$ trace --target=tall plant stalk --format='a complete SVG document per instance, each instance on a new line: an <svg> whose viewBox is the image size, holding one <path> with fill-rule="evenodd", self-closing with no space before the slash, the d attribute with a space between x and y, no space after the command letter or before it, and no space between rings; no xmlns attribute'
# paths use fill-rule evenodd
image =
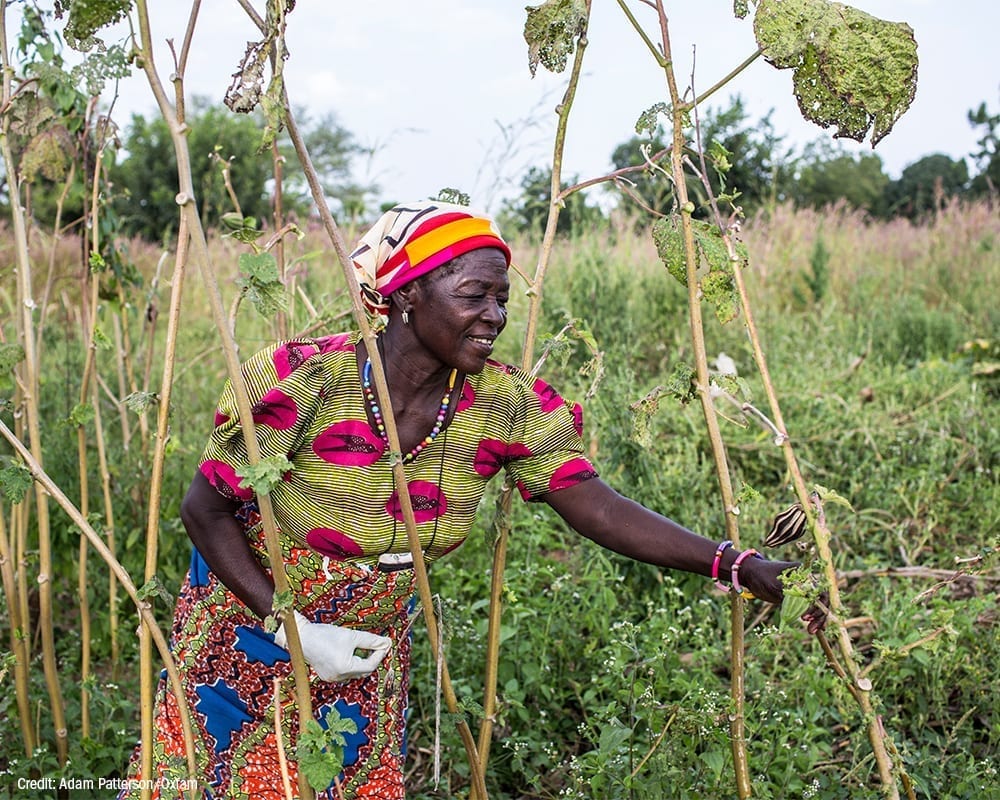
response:
<svg viewBox="0 0 1000 800"><path fill-rule="evenodd" d="M23 743L27 757L31 758L35 747L35 732L31 722L29 694L29 674L28 669L30 658L27 643L28 639L26 621L23 616L21 606L17 599L17 587L14 570L15 560L2 506L0 508L0 576L7 605L10 627L10 648L15 657L14 672L16 701Z"/></svg>
<svg viewBox="0 0 1000 800"><path fill-rule="evenodd" d="M177 160L178 186L177 202L188 231L187 237L192 257L199 265L214 320L218 330L229 376L235 395L250 465L256 465L261 459L250 401L241 371L237 346L226 323L226 315L196 203L182 104L171 105L159 78L154 61L147 0L137 0L136 8L139 24L138 57L161 114L169 128ZM290 583L286 573L269 492L259 491L257 496L265 534L266 546L276 593L290 592ZM307 669L293 616L284 621L291 653L300 730L304 730L307 722L312 719L311 698ZM313 793L304 773L299 771L299 794L306 800L311 800ZM189 44L199 4L195 2L188 26L185 47ZM174 75L176 96L183 99L182 85L183 74L177 71ZM148 779L151 772L149 765L143 763L143 778ZM144 752L149 752L151 743L144 739Z"/></svg>
<svg viewBox="0 0 1000 800"><path fill-rule="evenodd" d="M670 174L680 218L686 265L686 282L688 293L688 323L696 374L697 391L708 435L724 513L725 538L731 540L736 548L740 547L737 506L728 459L717 416L709 390L710 380L702 308L702 293L698 276L699 257L695 244L692 223L694 205L689 198L686 184L684 158L686 118L696 103L685 102L678 88L670 44L668 20L663 0L656 0L655 4L660 34L660 49L653 43L624 0L618 0L618 4L640 36L664 73L670 100L671 139L670 158ZM730 694L733 708L730 718L730 741L734 765L734 776L738 795L742 800L752 795L746 740L745 717L745 602L739 594L731 592Z"/></svg>
<svg viewBox="0 0 1000 800"><path fill-rule="evenodd" d="M900 764L894 763L891 753L898 752L874 711L870 684L862 676L848 631L842 620L842 608L828 530L816 520L811 499L796 458L783 418L754 319L732 233L719 212L711 186L707 179L702 155L702 169L694 168L705 186L732 266L732 272L755 361L764 386L773 420L767 420L768 428L775 433L800 504L810 521L829 592L831 623L835 625L843 664L838 661L823 632L817 634L828 660L858 704L865 720L884 795L892 800L899 797L895 773L899 774L906 787L910 782ZM677 91L672 66L666 16L662 0L656 0L663 45L662 53L656 50L622 0L617 1L650 48L667 77L670 92L673 133L671 172L681 218L686 257L691 331L696 362L699 393L708 429L726 511L727 535L739 547L738 527L734 512L735 499L716 413L707 389L709 379L700 310L701 294L697 273L698 262L691 222L693 206L688 199L684 165L695 166L683 157L685 117L701 102L744 70L761 55L760 49L693 102L683 103ZM733 593L732 617L731 690L736 712L731 722L731 732L737 788L741 799L752 794L745 743L743 635L744 617L741 599Z"/></svg>
<svg viewBox="0 0 1000 800"><path fill-rule="evenodd" d="M416 525L394 416L383 366L379 359L372 359L373 382L382 401L383 418L391 452L395 454L392 470L410 551L413 557L415 579L432 650L441 680L442 692L449 712L455 716L457 728L468 758L473 792L483 800L488 798L482 769L479 764L475 740L467 721L461 713L444 656L429 580ZM376 334L369 322L346 243L329 209L324 191L296 123L286 88L282 87L282 97L286 126L324 227L338 257L351 300L353 317L369 352L377 352ZM267 33L266 25L247 0L238 0L242 8L261 31Z"/></svg>
<svg viewBox="0 0 1000 800"><path fill-rule="evenodd" d="M554 140L550 187L550 203L534 276L529 287L529 312L522 346L521 367L526 373L533 368L538 326L542 305L544 281L556 236L562 204L562 166L568 123L580 78L587 42L587 35L592 1L587 0L585 20L577 37L573 64L562 100L557 109L558 118ZM511 526L511 514L513 499L513 488L508 481L499 501L492 567L484 675L483 717L479 729L478 751L481 768L486 771L497 713L497 689L499 666L504 579Z"/></svg>
<svg viewBox="0 0 1000 800"><path fill-rule="evenodd" d="M169 430L170 401L172 393L177 333L179 326L181 302L187 258L187 220L182 217L179 225L178 246L174 269L162 376L147 510L145 563L144 574L147 582L155 579L157 566L160 505L166 447ZM155 679L151 669L141 669L140 679L141 713L141 729L144 736L153 737L153 717L152 700L155 688ZM139 631L140 663L149 665L152 660L152 643L149 629L142 625ZM152 756L150 747L143 750L144 761Z"/></svg>
<svg viewBox="0 0 1000 800"><path fill-rule="evenodd" d="M152 637L167 673L169 683L177 695L179 716L186 751L188 772L192 785L196 784L197 769L191 719L175 662L166 639L157 624L148 602L141 598L139 591L124 568L114 557L101 537L34 457L30 449L0 419L0 436L7 441L21 458L33 477L35 485L50 496L54 501L80 529L97 552L114 573L136 607L143 623L149 627Z"/></svg>
<svg viewBox="0 0 1000 800"><path fill-rule="evenodd" d="M830 609L829 621L834 627L840 655L839 661L827 642L824 632L817 634L829 663L857 703L865 722L884 795L892 800L900 798L897 775L906 787L910 783L902 763L891 755L898 751L875 711L871 682L864 677L844 618L837 574L830 542L830 532L818 518L795 454L792 440L788 434L753 314L744 278L738 265L731 235L725 230L724 239L734 264L733 273L755 362L763 384L774 426L780 433L781 449L798 501L807 514L824 574Z"/></svg>
<svg viewBox="0 0 1000 800"><path fill-rule="evenodd" d="M475 742L467 721L461 713L440 642L441 635L434 611L433 598L413 510L396 426L383 367L380 359L372 359L372 372L382 411L393 462L393 476L406 531L408 546L413 557L415 578L430 643L441 678L442 691L448 711L455 716L457 728L468 758L474 796L486 800L488 796ZM326 203L325 195L293 116L289 110L287 121L288 131L305 174L325 229L337 253L350 293L354 318L360 330L368 352L377 353L376 335L368 320L346 243ZM291 108L286 95L284 108Z"/></svg>
<svg viewBox="0 0 1000 800"><path fill-rule="evenodd" d="M30 452L38 463L42 463L40 414L38 402L39 382L39 363L32 314L36 305L33 299L31 261L28 251L26 220L21 203L20 172L14 158L9 137L12 69L9 65L5 18L6 2L0 3L0 47L3 70L2 108L7 109L0 121L0 148L6 172L13 229L17 277L18 333L24 352L23 368L20 384ZM41 632L43 665L55 732L56 754L60 764L65 764L68 754L68 732L55 652L53 625L53 587L51 534L47 495L39 484L35 484L35 512L38 535L39 566L38 581L39 613L38 620Z"/></svg>
<svg viewBox="0 0 1000 800"><path fill-rule="evenodd" d="M91 653L91 623L89 603L88 558L87 539L81 532L78 557L78 583L77 587L80 616L81 646L81 735L85 738L90 738L90 708L89 685ZM97 314L99 295L99 278L90 268L90 259L85 257L83 266L85 279L81 297L87 297L87 281L89 280L89 301L82 304L81 322L84 329L85 360L80 389L79 408L83 408L91 394L91 379L95 364ZM78 420L77 432L80 511L86 519L89 515L89 473L87 440L85 424ZM92 240L88 253L100 254L100 227L97 222L98 188L103 149L98 151L91 190L89 218L91 222Z"/></svg>

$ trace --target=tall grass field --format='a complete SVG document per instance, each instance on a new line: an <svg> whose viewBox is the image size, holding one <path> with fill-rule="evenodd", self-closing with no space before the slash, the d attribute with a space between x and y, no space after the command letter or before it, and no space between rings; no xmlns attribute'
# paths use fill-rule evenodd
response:
<svg viewBox="0 0 1000 800"><path fill-rule="evenodd" d="M919 226L902 220L876 224L843 207L817 212L780 207L743 225L750 261L744 272L789 433L807 480L839 500L826 506L851 638L880 703L875 711L898 747L916 799L1000 799L1000 634L1000 214L985 203L947 205ZM706 579L629 562L573 534L548 507L516 502L507 571L495 743L486 776L491 798L702 799L735 797L729 734L729 601ZM90 319L88 271L78 239L51 239L37 230L30 234L36 344L39 354L39 440L45 471L108 541L166 630L191 551L177 511L211 426L226 370L197 268L185 274L162 496L155 584L145 579L151 460L165 348L163 325L175 283L174 254L137 241L120 243L121 263L102 273L96 319ZM545 286L542 331L578 333L544 344L543 375L565 396L584 403L586 445L602 476L617 490L711 538L723 538L723 513L701 408L675 399L676 369L691 361L686 289L666 273L647 228L614 215L607 225L557 242ZM0 607L0 797L113 797L98 785L121 775L139 734L139 676L136 610L67 514L50 507L53 623L69 760L61 766L40 644L47 622L39 616L40 558L34 493L18 501L19 458L0 443L3 591ZM814 638L771 607L753 604L748 614L746 719L755 798L877 798L881 794L863 719ZM337 258L319 229L285 241L287 307L278 318L263 318L248 300L237 306L237 259L247 246L213 234L211 251L244 358L279 335L315 335L352 327ZM452 679L466 715L479 725L497 485L484 501L473 537L431 570ZM459 739L437 695L433 655L417 625L406 772L409 798L454 798L468 794L468 768ZM780 450L769 433L735 405L720 399L717 407L737 489L744 547L760 547L774 515L795 500ZM18 300L12 235L0 234L0 419L26 442L22 389L15 379ZM743 320L707 324L710 356L735 365L747 402L765 407ZM497 357L518 362L527 301L513 272L510 321ZM514 240L515 262L533 263L538 242ZM81 380L93 340L95 388L81 398ZM768 555L810 561L810 546L790 544ZM10 626L12 605L29 616L21 634Z"/></svg>

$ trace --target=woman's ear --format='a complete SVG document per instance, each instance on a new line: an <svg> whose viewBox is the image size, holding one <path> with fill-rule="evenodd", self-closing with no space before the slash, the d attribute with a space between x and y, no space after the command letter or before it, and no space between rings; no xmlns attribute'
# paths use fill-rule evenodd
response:
<svg viewBox="0 0 1000 800"><path fill-rule="evenodd" d="M408 313L412 309L414 297L418 291L418 287L412 282L399 288L390 297L391 301L400 312Z"/></svg>

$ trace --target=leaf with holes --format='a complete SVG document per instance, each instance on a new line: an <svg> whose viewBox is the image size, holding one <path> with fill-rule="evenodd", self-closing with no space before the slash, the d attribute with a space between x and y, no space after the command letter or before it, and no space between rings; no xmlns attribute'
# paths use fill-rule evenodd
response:
<svg viewBox="0 0 1000 800"><path fill-rule="evenodd" d="M906 24L882 20L845 5L827 0L760 0L754 19L755 36L766 60L778 69L793 69L793 86L802 115L823 128L838 127L834 136L863 141L870 129L873 146L889 133L897 120L909 107L916 93L918 60L913 30Z"/></svg>
<svg viewBox="0 0 1000 800"><path fill-rule="evenodd" d="M529 68L533 78L540 63L551 72L560 73L565 69L568 57L574 50L576 38L585 30L587 19L587 9L583 0L549 0L541 5L527 7L527 18L524 29L524 37L529 47Z"/></svg>

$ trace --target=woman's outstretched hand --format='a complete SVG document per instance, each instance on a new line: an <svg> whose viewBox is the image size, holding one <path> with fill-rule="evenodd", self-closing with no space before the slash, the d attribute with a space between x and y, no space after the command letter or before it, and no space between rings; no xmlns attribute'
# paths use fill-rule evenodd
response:
<svg viewBox="0 0 1000 800"><path fill-rule="evenodd" d="M779 605L784 597L783 585L779 576L787 570L794 569L801 565L797 562L791 562L751 558L744 561L740 568L740 583L758 599ZM827 615L824 609L827 600L824 595L817 604L811 605L800 617L807 625L807 629L810 634L816 634L825 627Z"/></svg>

